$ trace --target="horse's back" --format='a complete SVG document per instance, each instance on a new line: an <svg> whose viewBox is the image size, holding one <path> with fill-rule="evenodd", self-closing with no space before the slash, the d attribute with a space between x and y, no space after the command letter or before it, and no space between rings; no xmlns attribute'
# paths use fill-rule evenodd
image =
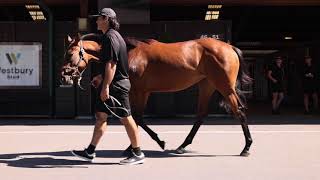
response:
<svg viewBox="0 0 320 180"><path fill-rule="evenodd" d="M165 64L175 66L184 66L181 68L191 69L195 69L199 62L201 56L200 52L201 48L196 41L189 41L173 43L165 43L154 41L150 44L141 44L131 51L129 52L130 56L129 58L131 62L129 63L135 66L140 63L147 64L154 63L161 64Z"/></svg>
<svg viewBox="0 0 320 180"><path fill-rule="evenodd" d="M233 58L236 54L233 49L233 46L225 42L211 38L203 38L199 39L180 42L172 43L162 43L157 41L157 42L148 47L149 52L154 55L158 52L158 53L165 54L168 59L176 59L177 62L181 58L187 59L191 58L197 62L195 65L198 65L200 59L204 54L205 53L210 53L214 56L218 56L222 59L226 59L230 58L230 54ZM154 48L151 47L156 47Z"/></svg>
<svg viewBox="0 0 320 180"><path fill-rule="evenodd" d="M137 80L136 84L144 84L146 89L153 91L165 92L181 90L189 87L200 80L205 77L197 69L201 59L201 53L202 49L196 41L185 41L187 42L169 43L154 42L151 44L141 44L130 52L130 67L132 80Z"/></svg>

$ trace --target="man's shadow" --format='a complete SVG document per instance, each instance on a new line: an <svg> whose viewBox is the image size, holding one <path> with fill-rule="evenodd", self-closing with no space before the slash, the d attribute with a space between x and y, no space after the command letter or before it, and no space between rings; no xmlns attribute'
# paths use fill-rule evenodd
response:
<svg viewBox="0 0 320 180"><path fill-rule="evenodd" d="M29 168L87 168L89 167L83 165L114 165L119 163L102 163L90 162L79 160L71 159L72 154L68 151L62 151L58 152L44 152L26 153L8 154L4 154L0 155L0 163L8 164L6 165L12 167Z"/></svg>
<svg viewBox="0 0 320 180"><path fill-rule="evenodd" d="M118 165L118 162L90 162L79 160L74 159L78 159L72 155L70 151L60 151L56 152L43 152L27 153L5 154L0 155L0 163L4 163L11 167L30 168L89 168L84 165ZM236 155L214 155L194 154L197 152L188 151L187 154L175 154L173 150L159 151L147 150L143 150L147 158L167 158L190 157L202 157L209 158L207 157L228 156L238 156ZM97 158L122 158L122 150L98 150L96 152Z"/></svg>

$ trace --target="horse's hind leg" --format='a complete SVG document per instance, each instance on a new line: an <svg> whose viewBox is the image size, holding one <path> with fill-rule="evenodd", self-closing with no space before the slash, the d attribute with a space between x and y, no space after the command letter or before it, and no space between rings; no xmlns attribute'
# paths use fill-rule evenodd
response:
<svg viewBox="0 0 320 180"><path fill-rule="evenodd" d="M227 100L230 105L235 117L235 118L240 120L243 132L245 137L245 141L246 143L244 148L240 154L240 156L247 156L250 154L249 151L250 147L252 143L252 139L251 136L247 122L247 118L243 108L241 106L242 106L239 98L235 91L234 92L229 94L230 95L225 95L226 100ZM238 102L240 103L240 107L239 106Z"/></svg>
<svg viewBox="0 0 320 180"><path fill-rule="evenodd" d="M208 106L210 99L210 98L214 91L214 86L206 79L205 79L199 82L199 91L198 102L197 119L188 135L185 140L176 150L177 153L181 154L185 152L185 147L191 144L198 130L203 123L203 118L205 118L208 114Z"/></svg>
<svg viewBox="0 0 320 180"><path fill-rule="evenodd" d="M130 91L130 99L132 107L133 113L134 118L138 125L144 129L150 136L151 138L157 142L159 146L163 149L165 148L165 142L160 140L157 134L151 129L146 125L143 119L143 115L145 106L147 103L148 98L150 94L151 93L132 92L132 95Z"/></svg>

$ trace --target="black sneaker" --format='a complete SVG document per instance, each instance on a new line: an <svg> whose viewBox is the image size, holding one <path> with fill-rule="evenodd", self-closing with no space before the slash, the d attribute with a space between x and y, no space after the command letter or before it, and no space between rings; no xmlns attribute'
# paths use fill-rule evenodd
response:
<svg viewBox="0 0 320 180"><path fill-rule="evenodd" d="M132 148L130 145L127 149L122 152L122 157L128 157L132 156Z"/></svg>
<svg viewBox="0 0 320 180"><path fill-rule="evenodd" d="M306 110L304 112L305 115L310 115L311 114L310 111Z"/></svg>
<svg viewBox="0 0 320 180"><path fill-rule="evenodd" d="M280 115L280 113L279 109L275 110L272 110L272 115Z"/></svg>
<svg viewBox="0 0 320 180"><path fill-rule="evenodd" d="M79 150L81 151L73 150L70 152L75 156L80 158L84 160L92 162L93 160L96 156L96 155L95 153L89 154L86 150L86 149L84 150Z"/></svg>
<svg viewBox="0 0 320 180"><path fill-rule="evenodd" d="M143 152L141 152L141 154L139 156L137 155L132 151L131 157L130 155L128 158L127 158L123 160L121 160L119 164L122 165L130 165L143 164L144 162L145 156Z"/></svg>

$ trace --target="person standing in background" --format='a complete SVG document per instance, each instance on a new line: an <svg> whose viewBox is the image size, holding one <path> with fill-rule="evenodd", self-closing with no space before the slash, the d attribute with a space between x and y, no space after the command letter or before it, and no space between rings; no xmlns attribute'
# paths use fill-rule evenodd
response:
<svg viewBox="0 0 320 180"><path fill-rule="evenodd" d="M276 57L275 62L275 64L273 64L269 67L267 76L270 81L271 88L272 94L272 114L280 114L280 106L282 101L284 97L284 73L283 64L282 66L283 61L281 57Z"/></svg>
<svg viewBox="0 0 320 180"><path fill-rule="evenodd" d="M314 67L312 64L312 58L308 56L306 56L304 60L304 64L302 76L302 83L304 98L304 113L306 114L310 114L309 103L309 99L312 95L313 102L314 111L318 109L318 98L317 91L316 72Z"/></svg>

